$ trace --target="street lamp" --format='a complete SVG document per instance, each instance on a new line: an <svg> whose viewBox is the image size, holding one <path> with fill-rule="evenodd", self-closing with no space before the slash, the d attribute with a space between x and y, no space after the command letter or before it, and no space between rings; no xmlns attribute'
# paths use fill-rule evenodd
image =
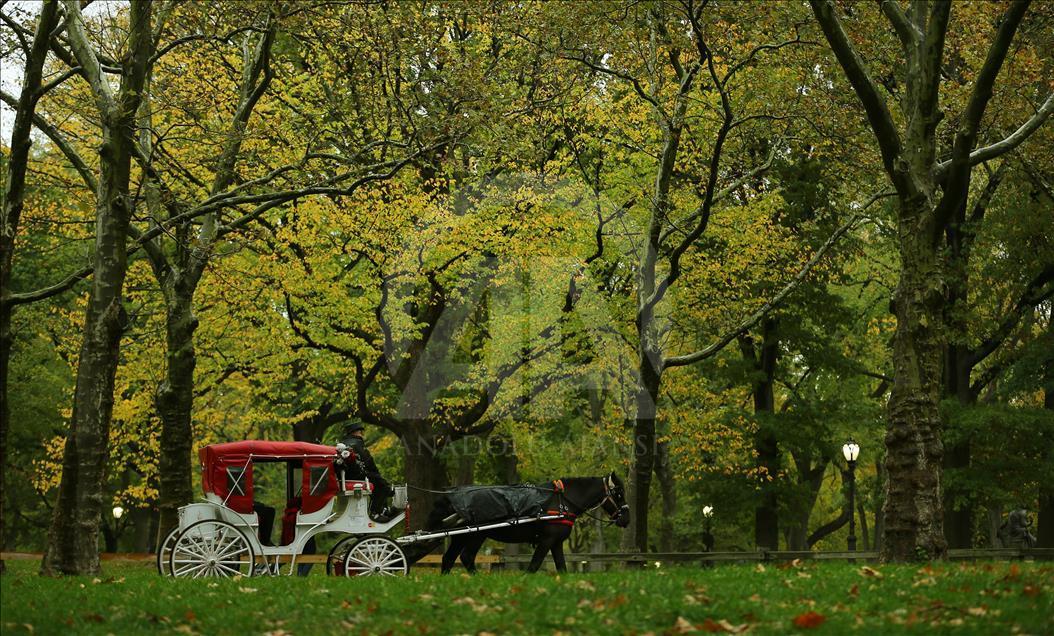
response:
<svg viewBox="0 0 1054 636"><path fill-rule="evenodd" d="M118 505L113 507L112 512L114 518L118 520L123 516L124 512L124 508Z"/></svg>
<svg viewBox="0 0 1054 636"><path fill-rule="evenodd" d="M851 439L842 446L842 451L848 467L849 491L849 533L847 542L849 551L856 551L855 520L854 504L855 494L855 466L860 450L860 446Z"/></svg>

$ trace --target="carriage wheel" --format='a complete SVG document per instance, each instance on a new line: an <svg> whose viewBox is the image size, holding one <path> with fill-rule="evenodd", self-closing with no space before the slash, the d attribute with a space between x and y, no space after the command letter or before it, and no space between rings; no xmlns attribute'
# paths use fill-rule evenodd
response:
<svg viewBox="0 0 1054 636"><path fill-rule="evenodd" d="M328 553L326 563L326 574L330 576L345 576L344 561L353 544L360 539L354 535L343 538L334 545Z"/></svg>
<svg viewBox="0 0 1054 636"><path fill-rule="evenodd" d="M343 573L347 576L359 576L382 575L393 576L406 575L409 569L407 559L400 546L392 540L382 536L371 536L361 539L352 545L344 558L343 565Z"/></svg>
<svg viewBox="0 0 1054 636"><path fill-rule="evenodd" d="M172 575L178 577L218 577L253 576L254 555L251 544L242 532L227 522L216 520L204 520L193 524L178 536L169 558Z"/></svg>
<svg viewBox="0 0 1054 636"><path fill-rule="evenodd" d="M180 531L178 526L171 530L160 545L157 552L156 565L159 574L163 576L172 576L172 571L170 561L170 556Z"/></svg>

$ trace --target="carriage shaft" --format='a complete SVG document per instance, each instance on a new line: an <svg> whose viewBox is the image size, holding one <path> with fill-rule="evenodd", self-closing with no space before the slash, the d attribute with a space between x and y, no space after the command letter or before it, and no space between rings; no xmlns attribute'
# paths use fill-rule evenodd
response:
<svg viewBox="0 0 1054 636"><path fill-rule="evenodd" d="M406 545L429 540L477 532L535 522L565 519L567 515L559 514L516 518L511 520L445 530L420 533L398 537L395 541L401 545Z"/></svg>

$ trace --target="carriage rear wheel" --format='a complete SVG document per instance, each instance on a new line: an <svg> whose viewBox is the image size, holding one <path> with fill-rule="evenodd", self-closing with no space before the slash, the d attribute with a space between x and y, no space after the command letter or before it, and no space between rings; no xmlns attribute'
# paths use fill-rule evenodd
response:
<svg viewBox="0 0 1054 636"><path fill-rule="evenodd" d="M360 538L356 536L347 536L338 541L331 549L328 554L326 564L326 574L331 576L336 575L340 576L344 575L344 560L350 549Z"/></svg>
<svg viewBox="0 0 1054 636"><path fill-rule="evenodd" d="M368 536L357 541L351 545L343 559L343 569L341 573L347 576L364 576L379 575L396 576L407 575L409 568L409 564L405 555L401 548L395 541L383 536Z"/></svg>
<svg viewBox="0 0 1054 636"><path fill-rule="evenodd" d="M182 577L219 577L252 576L255 556L250 542L240 530L227 522L216 520L203 520L194 524L178 535L169 557L171 576Z"/></svg>
<svg viewBox="0 0 1054 636"><path fill-rule="evenodd" d="M170 561L170 556L180 531L178 526L170 531L158 548L156 562L158 573L163 576L172 576L172 571Z"/></svg>

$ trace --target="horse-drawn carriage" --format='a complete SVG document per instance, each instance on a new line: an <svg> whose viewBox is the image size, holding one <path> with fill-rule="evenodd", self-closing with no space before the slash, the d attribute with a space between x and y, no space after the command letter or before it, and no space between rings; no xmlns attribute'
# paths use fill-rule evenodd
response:
<svg viewBox="0 0 1054 636"><path fill-rule="evenodd" d="M276 573L283 558L288 559L288 573L295 572L297 556L301 556L311 539L326 532L347 535L341 542L343 559L338 568L328 568L343 574L405 574L410 566L400 546L385 535L405 518L405 512L383 523L372 520L367 512L373 485L366 479L349 479L342 463L352 458L339 457L335 447L299 442L243 441L206 446L199 451L204 500L179 509L179 525L168 536L158 551L158 571L175 576L249 576L263 572ZM269 536L261 536L261 507L254 503L254 465L284 463L286 470L286 507L281 519L281 545L269 545ZM396 507L405 507L405 486L396 488Z"/></svg>
<svg viewBox="0 0 1054 636"><path fill-rule="evenodd" d="M387 534L405 520L407 508L406 486L395 486L394 508L404 511L385 521L374 520L368 513L373 486L366 478L356 479L355 456L343 448L300 442L245 441L205 446L199 453L204 500L179 508L179 523L160 545L156 559L160 574L181 577L225 577L297 572L297 558L314 548L314 538L327 532L343 535L328 553L326 564L329 575L406 575L411 564L446 536L477 535L530 524L566 522L587 509L576 505L564 507L564 491L545 488L537 510L533 514L520 513L487 522L459 517L452 527L432 524L430 529L392 539ZM286 507L281 519L281 544L270 545L270 528L260 514L272 510L254 501L254 465L283 463L286 470ZM596 501L588 501L589 508L605 505L614 520L626 511L619 484L617 503L606 480L602 486L592 485ZM409 557L403 549L409 546L422 547ZM555 510L545 503L552 498L560 502Z"/></svg>

